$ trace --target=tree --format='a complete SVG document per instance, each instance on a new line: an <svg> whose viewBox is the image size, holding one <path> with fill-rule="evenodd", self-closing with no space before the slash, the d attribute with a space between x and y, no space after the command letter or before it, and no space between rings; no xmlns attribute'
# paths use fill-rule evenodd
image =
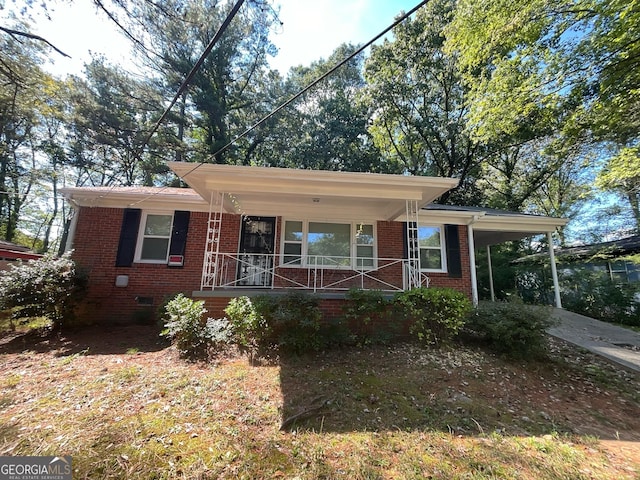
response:
<svg viewBox="0 0 640 480"><path fill-rule="evenodd" d="M522 211L530 197L545 183L550 173L542 159L543 155L535 146L528 143L504 149L490 156L482 165L482 173L478 182L479 186L483 191L488 206L496 208L514 211Z"/></svg>
<svg viewBox="0 0 640 480"><path fill-rule="evenodd" d="M39 66L41 51L38 45L27 41L18 42L11 37L0 37L0 48L7 70L0 69L0 226L4 240L12 241L16 233L21 209L27 199L36 175L36 161L35 148L38 142L36 131L38 120L38 110L41 106L41 91L45 77Z"/></svg>
<svg viewBox="0 0 640 480"><path fill-rule="evenodd" d="M366 93L373 112L373 120L370 129L376 144L393 170L418 175L429 175L460 178L460 185L457 191L442 196L441 201L446 202L454 199L467 203L477 203L473 182L478 173L479 160L485 148L469 135L467 116L469 109L467 90L458 71L456 54L445 53L443 28L452 17L455 2L450 0L435 0L418 11L414 20L407 20L393 30L394 39L372 49L371 56L365 63Z"/></svg>
<svg viewBox="0 0 640 480"><path fill-rule="evenodd" d="M541 126L551 124L563 148L582 149L587 152L597 147L603 154L611 150L631 151L638 146L640 121L640 0L479 0L459 0L452 23L447 28L447 51L458 53L471 97L470 119L478 139L512 135L528 125ZM617 160L611 159L606 171L600 176L599 185L617 192L627 191L629 187L613 181L607 171L617 171ZM545 138L550 134L537 127L533 132L536 138ZM632 210L636 199L627 197ZM625 181L633 178L633 173Z"/></svg>
<svg viewBox="0 0 640 480"><path fill-rule="evenodd" d="M162 153L178 142L165 127L147 146L145 142L152 125L162 112L162 101L154 87L148 81L135 79L119 67L111 66L103 58L97 58L85 67L85 79L75 77L72 81L71 95L73 107L73 116L71 125L70 154L77 172L79 184L102 185L131 185L143 183L150 186L157 182L155 176L165 174L167 169L159 164L169 156Z"/></svg>
<svg viewBox="0 0 640 480"><path fill-rule="evenodd" d="M274 120L275 125L271 128L258 155L262 163L285 167L330 170L363 171L381 171L386 166L379 163L379 157L367 128L369 117L368 107L359 100L364 85L361 57L356 57L309 90L286 109L280 111ZM355 51L357 47L345 44L338 47L327 60L321 59L306 67L301 65L291 69L282 87L288 98L301 91Z"/></svg>
<svg viewBox="0 0 640 480"><path fill-rule="evenodd" d="M182 132L176 135L190 147L185 151L187 160L220 163L243 163L247 161L246 149L256 148L250 143L241 143L225 150L231 140L259 118L265 101L259 88L266 73L266 56L276 52L269 40L269 31L275 19L275 12L263 1L245 3L195 74L184 98L183 107L167 120ZM123 21L139 41L138 51L146 65L154 71L166 97L173 96L213 37L227 15L230 5L212 0L164 0L160 2L150 2L143 0L113 1L114 8L124 9Z"/></svg>
<svg viewBox="0 0 640 480"><path fill-rule="evenodd" d="M43 51L47 47L52 49L59 55L69 57L46 39L29 31L29 25L25 22L31 18L31 11L36 3L41 10L48 14L48 4L46 0L41 0L37 2L33 0L25 0L20 4L20 8L16 13L15 9L9 9L8 16L3 20L8 23L0 24L0 37L3 42L7 42L28 45L28 48L37 48ZM14 62L15 59L10 50L0 49L0 75L3 79L3 83L8 84L18 84L22 83L29 78L24 76L26 72L19 65ZM4 0L0 0L0 11L4 10L5 6Z"/></svg>
<svg viewBox="0 0 640 480"><path fill-rule="evenodd" d="M640 146L633 147L624 147L619 150L618 154L610 157L603 169L600 171L596 179L596 186L605 190L616 192L625 198L628 202L635 221L635 229L636 233L640 233Z"/></svg>

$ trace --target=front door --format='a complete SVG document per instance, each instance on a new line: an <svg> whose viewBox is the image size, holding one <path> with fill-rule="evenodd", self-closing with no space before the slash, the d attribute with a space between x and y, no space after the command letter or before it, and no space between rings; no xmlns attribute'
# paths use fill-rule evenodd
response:
<svg viewBox="0 0 640 480"><path fill-rule="evenodd" d="M276 219L272 217L243 217L238 256L237 279L237 284L243 286L251 286L270 287L272 282L272 270L274 258L274 244Z"/></svg>

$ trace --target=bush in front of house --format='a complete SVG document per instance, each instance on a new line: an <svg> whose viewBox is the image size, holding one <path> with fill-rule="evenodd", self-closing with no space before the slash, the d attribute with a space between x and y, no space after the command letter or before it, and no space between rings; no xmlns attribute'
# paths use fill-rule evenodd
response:
<svg viewBox="0 0 640 480"><path fill-rule="evenodd" d="M322 317L318 298L302 292L292 292L282 296L274 296L264 295L256 298L259 311L264 317L272 332L273 338L279 350L284 353L295 354L321 350L326 345L320 331L320 324Z"/></svg>
<svg viewBox="0 0 640 480"><path fill-rule="evenodd" d="M283 295L260 295L253 298L241 297L232 299L225 310L233 329L235 341L239 346L253 355L267 355L275 351L291 354L298 354L310 351L317 351L324 347L326 343L321 332L320 322L322 315L317 298L301 292L293 292Z"/></svg>
<svg viewBox="0 0 640 480"><path fill-rule="evenodd" d="M251 298L245 296L232 298L225 309L226 314L232 331L232 341L241 351L253 355L270 343L271 336L271 332L264 317L259 313Z"/></svg>
<svg viewBox="0 0 640 480"><path fill-rule="evenodd" d="M393 311L405 321L410 321L410 332L423 344L438 346L449 342L457 335L466 322L472 309L471 302L464 294L456 290L448 288L426 288L422 287L402 292L396 295L393 301Z"/></svg>
<svg viewBox="0 0 640 480"><path fill-rule="evenodd" d="M204 316L207 312L202 301L195 301L180 293L166 303L165 310L166 314L164 328L161 335L168 337L178 350L181 357L191 360L202 360L208 357L212 349L220 349L228 345L232 340L233 329L227 319L217 319L209 318L205 320Z"/></svg>
<svg viewBox="0 0 640 480"><path fill-rule="evenodd" d="M547 349L547 329L555 323L551 308L547 307L528 305L520 301L515 300L508 302L484 302L478 305L466 325L464 331L472 338L479 339L484 342L495 352L516 359L536 359L544 356Z"/></svg>
<svg viewBox="0 0 640 480"><path fill-rule="evenodd" d="M13 265L9 270L0 274L0 310L9 311L13 319L32 317L45 317L51 322L53 329L58 329L73 322L74 318L74 311L86 291L87 280L85 275L78 271L68 252L60 257L47 255L39 259Z"/></svg>
<svg viewBox="0 0 640 480"><path fill-rule="evenodd" d="M343 317L343 329L347 334L347 339L344 343L365 345L388 344L399 337L400 329L399 323L390 321L392 300L385 297L382 291L376 290L350 289L345 296L345 301L342 307Z"/></svg>

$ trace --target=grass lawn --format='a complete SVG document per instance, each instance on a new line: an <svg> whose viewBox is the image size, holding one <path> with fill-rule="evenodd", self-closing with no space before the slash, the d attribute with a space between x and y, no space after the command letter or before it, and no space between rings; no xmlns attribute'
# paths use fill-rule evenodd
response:
<svg viewBox="0 0 640 480"><path fill-rule="evenodd" d="M47 337L32 333L5 334L0 340L0 455L72 455L75 479L129 478L364 479L636 479L640 477L640 377L572 347L553 340L550 360L531 364L508 362L473 347L459 347L437 351L406 344L394 346L343 350L252 365L243 357L227 356L209 364L190 364L178 359L175 350L158 340L157 332L147 327L129 327L117 329L89 328ZM298 421L281 430L282 422L301 413Z"/></svg>

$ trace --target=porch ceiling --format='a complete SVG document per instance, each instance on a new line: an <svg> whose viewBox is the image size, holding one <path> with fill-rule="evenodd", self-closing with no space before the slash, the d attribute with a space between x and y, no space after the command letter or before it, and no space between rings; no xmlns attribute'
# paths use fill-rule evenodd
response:
<svg viewBox="0 0 640 480"><path fill-rule="evenodd" d="M366 173L325 171L207 164L201 165L179 162L168 162L169 167L207 202L215 192L226 193L224 208L226 212L270 216L292 216L321 219L342 219L393 220L405 213L406 200L416 200L419 208L431 202L458 184L458 180L452 178L408 176Z"/></svg>

